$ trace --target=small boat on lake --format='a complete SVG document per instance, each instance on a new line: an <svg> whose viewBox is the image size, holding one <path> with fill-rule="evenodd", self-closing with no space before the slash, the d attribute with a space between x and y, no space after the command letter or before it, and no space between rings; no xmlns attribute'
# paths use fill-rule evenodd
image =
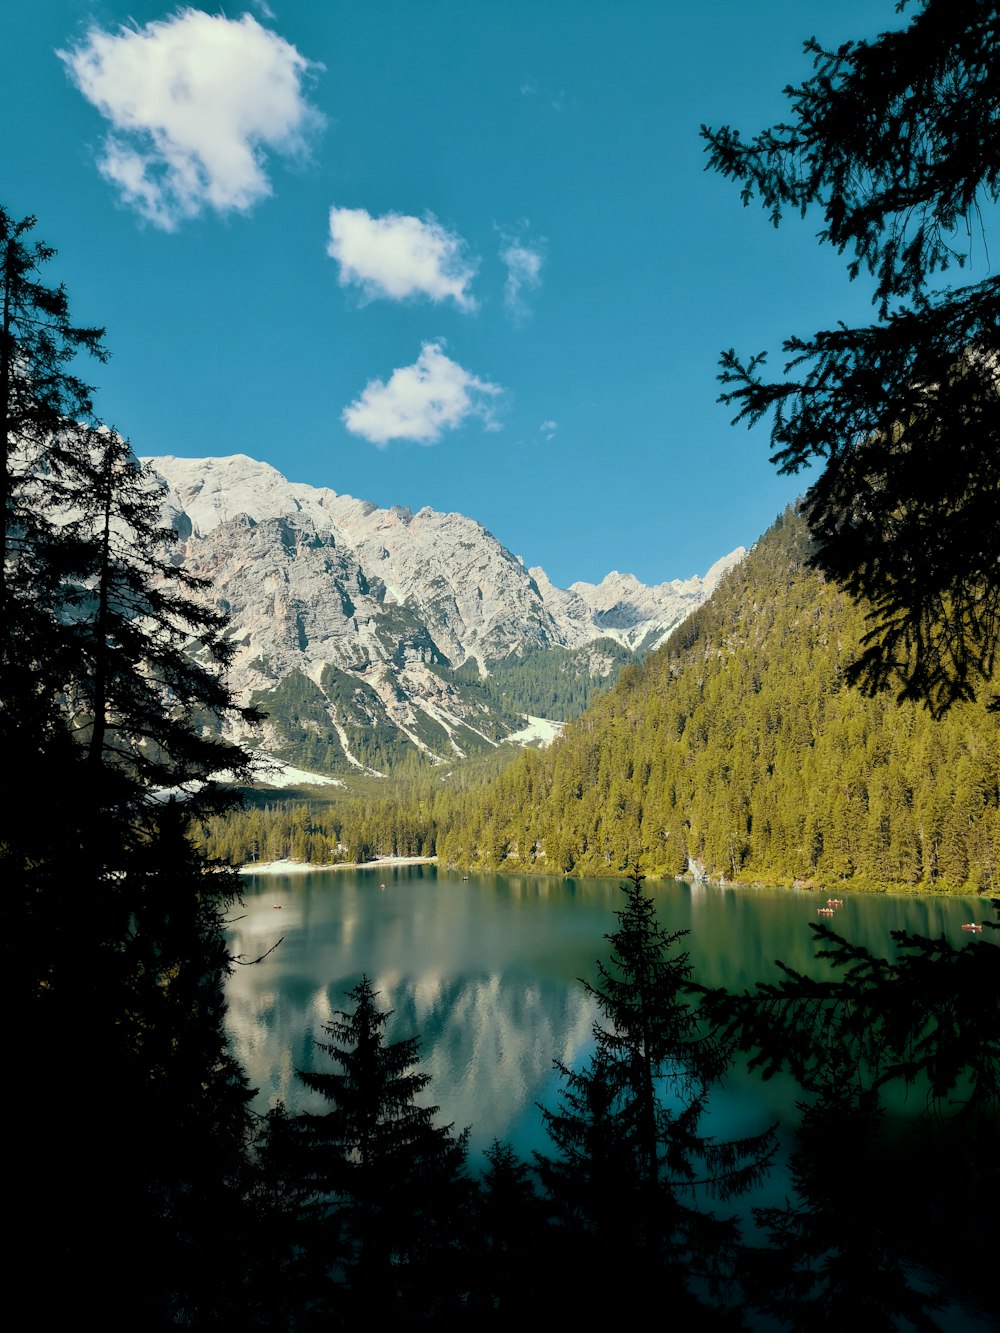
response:
<svg viewBox="0 0 1000 1333"><path fill-rule="evenodd" d="M983 928L981 924L973 922L963 923L961 928L966 931L981 933Z"/></svg>
<svg viewBox="0 0 1000 1333"><path fill-rule="evenodd" d="M822 907L817 909L817 914L832 917L835 913L833 907Z"/></svg>

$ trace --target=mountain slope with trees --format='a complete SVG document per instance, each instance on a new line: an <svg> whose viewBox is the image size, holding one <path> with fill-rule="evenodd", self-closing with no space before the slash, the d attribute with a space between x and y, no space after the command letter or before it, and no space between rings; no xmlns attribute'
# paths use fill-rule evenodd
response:
<svg viewBox="0 0 1000 1333"><path fill-rule="evenodd" d="M864 612L808 564L812 549L805 520L789 509L703 606L641 667L625 667L614 689L595 703L547 753L528 752L483 791L470 794L443 820L437 846L442 858L464 865L605 876L637 861L649 872L675 874L689 869L724 881L805 882L829 886L994 890L1000 857L999 720L980 703L958 702L942 721L917 705L865 697L845 684L845 670L864 628Z"/></svg>

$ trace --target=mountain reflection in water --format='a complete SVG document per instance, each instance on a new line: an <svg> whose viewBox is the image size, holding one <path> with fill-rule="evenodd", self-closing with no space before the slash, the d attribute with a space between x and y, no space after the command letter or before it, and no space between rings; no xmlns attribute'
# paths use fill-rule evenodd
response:
<svg viewBox="0 0 1000 1333"><path fill-rule="evenodd" d="M373 979L384 1006L395 1010L386 1034L388 1041L420 1034L423 1067L433 1078L426 1095L459 1130L469 1124L474 1157L496 1137L508 1140L522 1156L545 1143L536 1102L552 1103L559 1087L552 1060L576 1067L589 1053L595 1011L578 978L592 979L623 899L617 880L570 880L496 875L462 876L430 866L380 867L373 869L245 878L245 908L236 912L229 936L234 953L254 960L283 936L280 946L257 965L237 967L229 986L229 1027L236 1049L255 1087L260 1110L282 1099L291 1110L329 1109L295 1079L295 1069L331 1068L313 1044L364 972ZM738 990L775 977L775 959L803 972L817 969L810 930L827 895L766 889L723 889L677 881L647 882L665 928L692 932L684 939L698 982ZM962 923L985 915L982 901L970 898L842 896L845 904L828 925L875 952L890 953L892 929L905 929L963 944ZM737 1068L714 1100L711 1131L722 1136L752 1132L789 1112L792 1087L778 1079L763 1085Z"/></svg>

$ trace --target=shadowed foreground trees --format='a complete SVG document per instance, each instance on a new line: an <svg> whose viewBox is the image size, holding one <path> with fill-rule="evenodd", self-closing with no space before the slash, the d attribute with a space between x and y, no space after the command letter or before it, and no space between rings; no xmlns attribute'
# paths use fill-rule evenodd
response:
<svg viewBox="0 0 1000 1333"><path fill-rule="evenodd" d="M378 1008L376 991L367 976L349 993L350 1008L336 1013L318 1047L338 1066L334 1071L299 1072L302 1081L331 1105L326 1113L271 1114L261 1160L270 1193L265 1206L275 1243L268 1247L283 1275L286 1296L276 1305L302 1319L353 1328L377 1314L437 1326L442 1320L504 1329L543 1309L580 1319L661 1304L705 1327L738 1328L742 1322L732 1303L738 1280L739 1230L735 1221L712 1210L766 1175L772 1151L771 1132L735 1143L718 1143L702 1131L707 1096L726 1068L726 1056L687 998L690 968L676 936L664 932L636 873L610 942L613 952L592 989L607 1026L595 1026L596 1054L581 1072L560 1066L567 1085L560 1108L542 1111L555 1151L536 1158L534 1174L505 1144L493 1143L478 1185L466 1175L466 1137L434 1123L438 1108L420 1104L430 1078L418 1069L418 1039L384 1041L391 1012Z"/></svg>
<svg viewBox="0 0 1000 1333"><path fill-rule="evenodd" d="M351 992L349 1007L334 1016L321 1047L334 1066L304 1076L330 1107L326 1114L271 1115L259 1186L270 1233L261 1250L281 1284L270 1326L355 1328L377 1312L421 1326L519 1327L541 1309L585 1325L649 1310L667 1310L678 1327L741 1329L757 1311L777 1330L922 1329L961 1327L959 1303L968 1300L971 1327L986 1327L995 1308L990 1257L1000 1030L996 947L986 930L964 950L899 936L897 957L881 958L820 930L830 967L821 979L784 972L782 980L737 996L695 987L677 935L662 930L637 875L629 886L591 992L600 1010L591 1058L562 1067L562 1098L542 1113L552 1146L528 1168L505 1144L492 1144L480 1182L466 1179L464 1142L432 1122L414 1039L386 1042L388 1017L367 977ZM800 1124L785 1126L787 1155L767 1196L752 1192L773 1165L771 1133L727 1143L712 1135L712 1094L737 1046L761 1075L792 1074L799 1087Z"/></svg>
<svg viewBox="0 0 1000 1333"><path fill-rule="evenodd" d="M691 1318L737 1327L739 1316L725 1310L727 1285L735 1276L739 1235L737 1224L704 1205L742 1194L766 1175L774 1148L771 1131L738 1141L718 1142L702 1131L709 1094L728 1068L728 1057L716 1034L702 1023L690 995L691 964L678 947L682 933L667 933L656 919L655 902L642 891L642 877L636 870L624 889L627 905L617 913L618 928L607 936L612 950L608 963L598 961L598 984L584 983L605 1021L594 1025L595 1053L582 1072L556 1064L566 1083L560 1108L541 1112L557 1153L552 1158L536 1154L536 1168L552 1208L566 1263L583 1258L603 1275L602 1256L613 1246L630 1255L629 1295L639 1304L663 1301L678 1317L685 1309ZM582 1303L604 1302L607 1314L617 1307L621 1294L616 1273L604 1289L597 1278L581 1295Z"/></svg>
<svg viewBox="0 0 1000 1333"><path fill-rule="evenodd" d="M8 1133L27 1169L9 1180L8 1205L17 1222L6 1251L11 1270L29 1275L41 1265L59 1276L41 1289L39 1318L69 1326L92 1314L107 1327L219 1327L251 1308L245 1253L250 1089L225 1044L223 984L230 964L223 934L224 915L239 892L235 874L196 857L185 832L189 816L226 800L212 776L222 766L247 773L247 753L204 735L202 721L239 713L221 675L227 659L220 617L199 602L200 586L172 563L155 480L94 416L89 387L75 375L76 358L89 353L103 361L102 331L73 324L65 291L42 280L54 250L30 239L34 218L15 221L0 208L0 496L4 512L0 591L0 739L10 783L0 810L0 858L8 912L0 984L7 1058L18 1084L8 1110ZM181 787L182 808L161 789Z"/></svg>
<svg viewBox="0 0 1000 1333"><path fill-rule="evenodd" d="M1000 279L992 274L969 286L945 285L945 271L989 259L989 230L1000 195L1000 158L995 147L1000 98L996 74L1000 19L995 6L976 0L920 0L898 8L912 16L904 28L826 51L813 40L804 46L815 62L813 77L787 89L789 119L746 140L733 128L705 129L709 167L740 183L744 204L758 198L776 226L790 213L822 218L819 240L850 256L849 277L872 276L876 321L860 328L845 325L785 340L784 378L766 378L764 353L741 359L733 349L722 356L723 396L750 425L770 418L773 462L790 474L818 459L822 471L806 493L805 508L817 545L816 564L867 606L868 628L850 676L869 692L894 687L901 698L920 700L939 716L959 700L970 700L993 676L1000 639L1000 526L996 522L1000 429Z"/></svg>
<svg viewBox="0 0 1000 1333"><path fill-rule="evenodd" d="M468 1131L455 1136L451 1127L434 1124L438 1108L419 1103L431 1077L418 1069L419 1038L413 1037L386 1044L383 1033L392 1011L378 1009L374 986L365 976L349 994L353 1009L338 1012L326 1029L331 1041L316 1043L340 1068L337 1072L299 1072L300 1079L332 1105L327 1113L296 1116L294 1153L309 1196L303 1212L304 1234L325 1277L312 1299L316 1307L343 1317L349 1325L377 1314L400 1314L431 1320L457 1308L464 1278L459 1254L470 1209L473 1188L465 1170Z"/></svg>
<svg viewBox="0 0 1000 1333"><path fill-rule="evenodd" d="M988 234L1000 197L998 56L1000 12L980 0L915 0L906 27L829 51L810 41L814 75L787 92L790 119L747 140L730 128L704 129L710 167L741 183L744 204L758 197L777 226L789 211L822 216L821 241L850 256L849 276L871 275L877 318L867 327L840 327L786 339L783 378L767 379L763 356L722 355L723 396L750 425L769 418L774 463L792 473L818 459L822 470L805 495L804 509L817 545L814 560L865 608L867 628L846 678L871 693L893 687L899 699L921 702L937 718L994 687L1000 634L1000 449L1000 281L992 274L969 286L947 285L941 274L989 255ZM948 1212L969 1215L966 1244L986 1260L977 1238L989 1229L982 1179L996 1183L997 948L984 939L957 951L943 941L901 937L895 963L874 959L844 940L825 934L823 951L843 973L829 986L795 976L719 1007L768 1070L790 1064L805 1093L803 1130L793 1163L800 1202L764 1220L792 1269L781 1295L790 1318L798 1301L801 1327L819 1326L824 1306L840 1325L899 1315L930 1328L930 1306L911 1270L918 1256L977 1283L978 1263L959 1263ZM880 1195L861 1228L847 1206L862 1185L862 1176L826 1171L818 1146L840 1116L867 1127L856 1160L888 1147L886 1092L895 1086L926 1095L932 1114L921 1125L924 1158L940 1161L950 1188L911 1151L898 1177L903 1190L917 1182L924 1195L913 1214L931 1222L919 1236L905 1212ZM898 1283L870 1288L864 1274L874 1254L894 1254ZM995 750L981 790L996 794ZM868 1236L866 1248L845 1238Z"/></svg>
<svg viewBox="0 0 1000 1333"><path fill-rule="evenodd" d="M938 1328L933 1315L953 1289L997 1313L992 1283L992 1210L999 1179L994 1146L1000 1108L1000 951L986 922L983 937L957 949L948 943L894 931L895 957L880 958L821 926L815 926L819 958L832 964L836 974L821 981L780 966L784 978L739 995L711 991L704 1000L709 1019L744 1051L765 1079L788 1071L801 1088L802 1118L789 1165L795 1195L784 1206L756 1210L770 1247L756 1251L749 1267L748 1287L753 1304L797 1329L896 1328L899 1317L922 1329Z"/></svg>

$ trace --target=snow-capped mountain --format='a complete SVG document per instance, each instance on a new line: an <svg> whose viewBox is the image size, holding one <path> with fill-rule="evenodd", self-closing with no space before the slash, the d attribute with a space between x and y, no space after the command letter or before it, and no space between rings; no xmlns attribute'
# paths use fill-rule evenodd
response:
<svg viewBox="0 0 1000 1333"><path fill-rule="evenodd" d="M711 595L722 576L742 560L747 552L741 547L714 563L706 575L650 586L643 584L633 575L612 571L597 585L580 581L563 590L553 586L541 567L530 570L547 606L559 622L567 643L582 644L599 637L610 638L635 651L650 651L661 645L676 626Z"/></svg>
<svg viewBox="0 0 1000 1333"><path fill-rule="evenodd" d="M236 651L230 680L242 694L255 695L271 715L265 743L284 758L323 771L351 764L381 770L411 747L444 757L491 745L523 727L524 720L491 704L477 684L494 662L525 651L559 647L575 649L609 637L631 649L653 647L707 597L724 571L743 557L742 548L721 560L702 578L647 587L630 575L610 574L598 585L575 583L568 591L555 588L541 569L530 570L473 518L431 510L383 509L332 490L291 483L269 465L239 455L207 459L154 458L149 460L165 486L164 502L189 569L211 579L215 600L229 614Z"/></svg>

